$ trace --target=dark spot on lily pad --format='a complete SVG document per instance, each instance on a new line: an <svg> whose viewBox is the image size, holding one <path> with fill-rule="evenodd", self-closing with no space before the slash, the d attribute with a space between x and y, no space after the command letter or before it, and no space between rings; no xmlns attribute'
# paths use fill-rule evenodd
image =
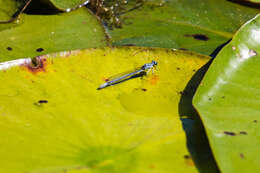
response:
<svg viewBox="0 0 260 173"><path fill-rule="evenodd" d="M184 155L185 160L186 159L190 159L192 157L189 155Z"/></svg>
<svg viewBox="0 0 260 173"><path fill-rule="evenodd" d="M195 34L197 35L193 35L194 38L198 40L201 40L206 41L210 39L205 35L199 34Z"/></svg>
<svg viewBox="0 0 260 173"><path fill-rule="evenodd" d="M240 134L243 135L247 135L247 132L245 131L240 131Z"/></svg>
<svg viewBox="0 0 260 173"><path fill-rule="evenodd" d="M124 46L137 46L134 44L124 44Z"/></svg>
<svg viewBox="0 0 260 173"><path fill-rule="evenodd" d="M180 68L178 67L175 69L180 70Z"/></svg>
<svg viewBox="0 0 260 173"><path fill-rule="evenodd" d="M142 91L147 91L147 89L143 88L142 87Z"/></svg>
<svg viewBox="0 0 260 173"><path fill-rule="evenodd" d="M43 104L47 104L49 102L46 100L39 100L39 101L34 103L34 105L39 106L41 106Z"/></svg>
<svg viewBox="0 0 260 173"><path fill-rule="evenodd" d="M259 121L255 120L252 122L256 123Z"/></svg>
<svg viewBox="0 0 260 173"><path fill-rule="evenodd" d="M48 101L46 100L39 100L38 102L39 104L48 103Z"/></svg>
<svg viewBox="0 0 260 173"><path fill-rule="evenodd" d="M243 160L245 158L244 154L240 153L240 156Z"/></svg>
<svg viewBox="0 0 260 173"><path fill-rule="evenodd" d="M236 134L237 133L226 131L224 131L224 134L231 136L235 136Z"/></svg>
<svg viewBox="0 0 260 173"><path fill-rule="evenodd" d="M43 48L39 48L35 50L38 52L41 52L45 50Z"/></svg>
<svg viewBox="0 0 260 173"><path fill-rule="evenodd" d="M189 35L191 34L187 34L183 36L188 37L192 37L197 40L206 41L210 40L209 39L209 37L203 34L197 34Z"/></svg>
<svg viewBox="0 0 260 173"><path fill-rule="evenodd" d="M10 47L7 47L8 52L9 51L10 51L14 50Z"/></svg>

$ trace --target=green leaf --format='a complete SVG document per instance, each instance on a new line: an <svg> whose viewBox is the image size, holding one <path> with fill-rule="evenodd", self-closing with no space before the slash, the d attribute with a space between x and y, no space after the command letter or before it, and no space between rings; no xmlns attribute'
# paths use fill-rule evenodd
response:
<svg viewBox="0 0 260 173"><path fill-rule="evenodd" d="M152 47L175 48L182 48L209 55L211 53L220 45L231 39L234 33L242 24L257 14L259 10L239 5L235 3L225 0L180 0L158 1L152 0L144 2L144 5L124 13L120 16L122 24L122 28L114 28L108 31L112 37L113 45L132 45Z"/></svg>
<svg viewBox="0 0 260 173"><path fill-rule="evenodd" d="M50 3L56 7L58 9L64 11L68 11L68 12L72 10L70 9L74 9L77 8L82 5L86 5L89 0L43 0L43 1Z"/></svg>
<svg viewBox="0 0 260 173"><path fill-rule="evenodd" d="M0 0L0 21L6 21L10 20L10 19L19 9L23 3L21 1L17 0Z"/></svg>
<svg viewBox="0 0 260 173"><path fill-rule="evenodd" d="M260 3L260 0L242 0L246 2L247 2Z"/></svg>
<svg viewBox="0 0 260 173"><path fill-rule="evenodd" d="M33 57L52 52L77 49L83 48L98 47L104 47L107 43L106 35L103 28L98 20L86 9L80 9L70 13L66 13L55 15L27 15L25 14L21 15L21 19L19 25L13 28L7 29L0 32L0 62L19 58L28 57Z"/></svg>
<svg viewBox="0 0 260 173"><path fill-rule="evenodd" d="M193 101L196 108L201 116L205 126L215 158L222 172L260 172L259 162L260 162L259 156L260 152L259 148L260 142L259 110L260 104L259 100L260 96L260 92L259 88L260 84L259 72L260 62L260 28L260 16L258 15L243 26L235 35L233 39L220 53L216 58L210 68L200 86Z"/></svg>
<svg viewBox="0 0 260 173"><path fill-rule="evenodd" d="M189 124L190 130L199 130L192 144L187 142L180 118L180 111L184 109L187 117L194 111L188 103L179 103L180 99L188 101L191 97L189 93L181 95L179 91L183 91L191 77L208 61L209 57L193 54L188 52L159 49L133 48L106 48L104 49L91 49L79 51L63 52L58 54L38 57L37 61L38 66L31 66L27 60L19 60L21 65L0 71L0 158L1 163L0 172L11 173L58 173L109 172L113 173L132 172L136 173L155 172L161 173L184 172L196 172L200 170L204 172L217 172L216 167L207 145L207 140L203 138L202 130L194 126L193 120L185 118ZM146 76L135 78L101 90L97 90L98 86L106 81L109 76L133 69L151 61L156 60L158 64L154 72L150 71ZM11 63L4 63L0 68L2 68ZM191 147L189 153L187 146Z"/></svg>
<svg viewBox="0 0 260 173"><path fill-rule="evenodd" d="M10 21L15 14L15 13L19 11L19 8L24 4L20 1L8 0L0 0L0 31L6 29L8 29L14 27L18 25L18 21L16 21L8 23L8 21Z"/></svg>

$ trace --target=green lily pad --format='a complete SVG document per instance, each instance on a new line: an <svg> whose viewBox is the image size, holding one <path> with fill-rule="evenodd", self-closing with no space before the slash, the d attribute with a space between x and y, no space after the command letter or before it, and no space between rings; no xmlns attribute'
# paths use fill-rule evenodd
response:
<svg viewBox="0 0 260 173"><path fill-rule="evenodd" d="M247 2L260 3L260 0L245 0L243 1Z"/></svg>
<svg viewBox="0 0 260 173"><path fill-rule="evenodd" d="M79 51L64 52L53 55L37 57L38 66L33 66L27 61L31 59L19 60L20 65L0 71L1 80L0 91L0 159L1 163L0 172L11 173L58 173L109 172L113 173L132 172L136 173L155 172L161 173L184 172L196 172L201 169L205 172L216 172L217 169L209 152L205 152L205 145L197 145L201 148L196 156L190 154L186 145L187 140L182 125L178 108L181 97L187 98L187 94L181 95L179 91L183 91L191 77L208 61L209 57L186 52L161 49L131 48L107 48L103 49L91 49ZM101 90L97 90L98 86L106 81L108 77L131 69L152 61L153 59L158 62L157 68L142 77L138 77ZM17 64L18 60L0 65L3 70L7 65ZM200 133L195 138L199 139L204 134ZM191 112L190 107L186 107L186 112ZM198 159L202 161L202 166L198 164ZM204 144L204 140L198 144ZM197 151L195 146L193 152Z"/></svg>
<svg viewBox="0 0 260 173"><path fill-rule="evenodd" d="M86 5L89 1L90 0L42 0L48 3L50 3L58 9L64 11L70 12L73 9L81 7L82 5Z"/></svg>
<svg viewBox="0 0 260 173"><path fill-rule="evenodd" d="M259 11L259 10L240 5L226 0L178 0L160 1L151 0L145 1L144 5L120 14L121 24L122 22L122 28L114 28L108 31L112 37L113 45L133 45L150 47L179 48L186 49L209 55L211 53L220 45L231 39L233 35L240 26L248 20L255 16Z"/></svg>
<svg viewBox="0 0 260 173"><path fill-rule="evenodd" d="M217 162L222 172L260 172L259 162L260 162L259 156L260 152L259 148L260 142L259 110L260 104L259 100L260 94L259 88L260 82L259 74L260 60L260 40L260 15L247 22L237 33L232 40L219 54L216 58L208 71L197 92L193 102L200 115L204 123L213 152Z"/></svg>
<svg viewBox="0 0 260 173"><path fill-rule="evenodd" d="M6 21L10 20L10 19L19 9L23 3L22 1L14 0L0 0L0 21Z"/></svg>
<svg viewBox="0 0 260 173"><path fill-rule="evenodd" d="M5 29L9 29L9 28L17 26L19 22L17 21L15 21L8 23L8 21L11 21L12 17L18 12L20 8L23 4L21 1L7 0L0 0L0 31Z"/></svg>
<svg viewBox="0 0 260 173"><path fill-rule="evenodd" d="M19 25L15 27L8 29L2 30L0 33L0 62L15 59L26 57L33 57L45 54L47 53L60 51L94 47L103 47L107 45L107 40L106 35L103 28L98 20L86 9L80 9L69 13L65 13L54 15L28 15L24 14L20 16Z"/></svg>

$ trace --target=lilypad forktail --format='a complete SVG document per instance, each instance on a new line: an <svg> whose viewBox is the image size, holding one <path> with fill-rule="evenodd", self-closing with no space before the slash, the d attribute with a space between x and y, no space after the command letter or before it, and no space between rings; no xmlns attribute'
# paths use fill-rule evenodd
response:
<svg viewBox="0 0 260 173"><path fill-rule="evenodd" d="M154 67L158 64L157 62L153 60L151 63L147 63L142 66L141 67L136 69L133 71L126 73L122 74L121 76L109 79L110 80L105 83L101 85L97 88L99 90L107 87L113 85L117 84L131 78L132 77L136 75L140 74L144 72L147 73Z"/></svg>

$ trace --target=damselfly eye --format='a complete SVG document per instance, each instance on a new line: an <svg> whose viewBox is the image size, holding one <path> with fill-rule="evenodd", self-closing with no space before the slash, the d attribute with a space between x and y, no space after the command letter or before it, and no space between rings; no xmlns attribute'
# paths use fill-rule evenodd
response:
<svg viewBox="0 0 260 173"><path fill-rule="evenodd" d="M152 63L155 65L159 64L157 62L153 60Z"/></svg>

